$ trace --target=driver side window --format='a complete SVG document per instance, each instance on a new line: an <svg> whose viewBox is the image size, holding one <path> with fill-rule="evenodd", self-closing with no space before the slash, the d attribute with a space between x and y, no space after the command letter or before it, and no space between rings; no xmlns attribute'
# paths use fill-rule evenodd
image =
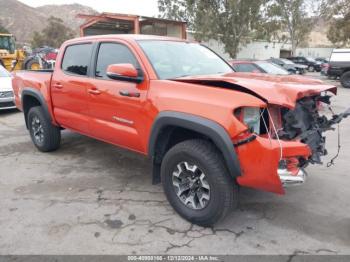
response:
<svg viewBox="0 0 350 262"><path fill-rule="evenodd" d="M106 74L107 67L112 64L124 64L126 63L134 65L135 68L139 68L139 65L135 57L128 47L122 44L114 43L101 43L99 48L97 60L96 64L95 75L98 78L105 79L109 79Z"/></svg>

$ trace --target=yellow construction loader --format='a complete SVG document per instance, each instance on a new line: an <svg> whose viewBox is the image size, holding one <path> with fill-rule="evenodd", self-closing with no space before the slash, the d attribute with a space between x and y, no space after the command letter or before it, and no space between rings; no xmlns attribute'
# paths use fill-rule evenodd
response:
<svg viewBox="0 0 350 262"><path fill-rule="evenodd" d="M4 66L8 71L20 70L23 68L23 64L26 58L26 55L24 51L20 49L16 49L15 41L15 37L11 34L0 33L0 65ZM31 69L40 69L40 65L37 63L38 64L33 64Z"/></svg>

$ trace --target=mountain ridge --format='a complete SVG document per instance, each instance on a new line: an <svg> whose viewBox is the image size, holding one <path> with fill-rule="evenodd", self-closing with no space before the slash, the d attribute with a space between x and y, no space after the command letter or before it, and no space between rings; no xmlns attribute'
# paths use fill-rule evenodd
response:
<svg viewBox="0 0 350 262"><path fill-rule="evenodd" d="M35 31L41 31L46 25L45 21L51 16L57 17L63 20L64 24L75 32L78 37L79 34L79 27L83 22L84 20L76 18L76 15L80 13L87 14L97 14L97 11L90 7L79 4L51 5L45 5L35 8L16 0L0 0L0 23L13 34L14 34L18 43L28 43L30 42Z"/></svg>

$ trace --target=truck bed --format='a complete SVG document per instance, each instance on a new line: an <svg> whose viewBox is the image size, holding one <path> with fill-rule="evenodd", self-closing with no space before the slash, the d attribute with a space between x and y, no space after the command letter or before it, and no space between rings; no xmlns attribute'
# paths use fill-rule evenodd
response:
<svg viewBox="0 0 350 262"><path fill-rule="evenodd" d="M44 96L45 101L51 100L50 91L50 86L53 70L27 70L25 71L17 71L12 73L13 78L12 83L13 81L13 86L15 98L15 102L18 109L22 110L22 107L20 95L22 89L30 87L31 89L35 89Z"/></svg>

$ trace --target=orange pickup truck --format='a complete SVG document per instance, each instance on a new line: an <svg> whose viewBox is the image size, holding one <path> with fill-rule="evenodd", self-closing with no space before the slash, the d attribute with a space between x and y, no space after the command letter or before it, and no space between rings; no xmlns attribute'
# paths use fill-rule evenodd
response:
<svg viewBox="0 0 350 262"><path fill-rule="evenodd" d="M16 106L24 112L25 122L34 145L41 151L48 152L60 148L61 130L67 129L147 155L153 163L153 184L162 182L168 201L180 215L191 222L204 226L213 225L237 205L239 185L282 194L285 186L303 183L305 179L305 168L308 164L321 163L320 157L326 154L324 132L350 114L349 110L328 119L317 111L321 103L329 104L331 95L336 94L336 86L324 85L321 81L297 76L273 77L259 74L235 73L231 66L211 50L197 43L171 38L140 35L110 35L74 39L66 42L61 47L54 71L21 71L14 73L13 82Z"/></svg>

